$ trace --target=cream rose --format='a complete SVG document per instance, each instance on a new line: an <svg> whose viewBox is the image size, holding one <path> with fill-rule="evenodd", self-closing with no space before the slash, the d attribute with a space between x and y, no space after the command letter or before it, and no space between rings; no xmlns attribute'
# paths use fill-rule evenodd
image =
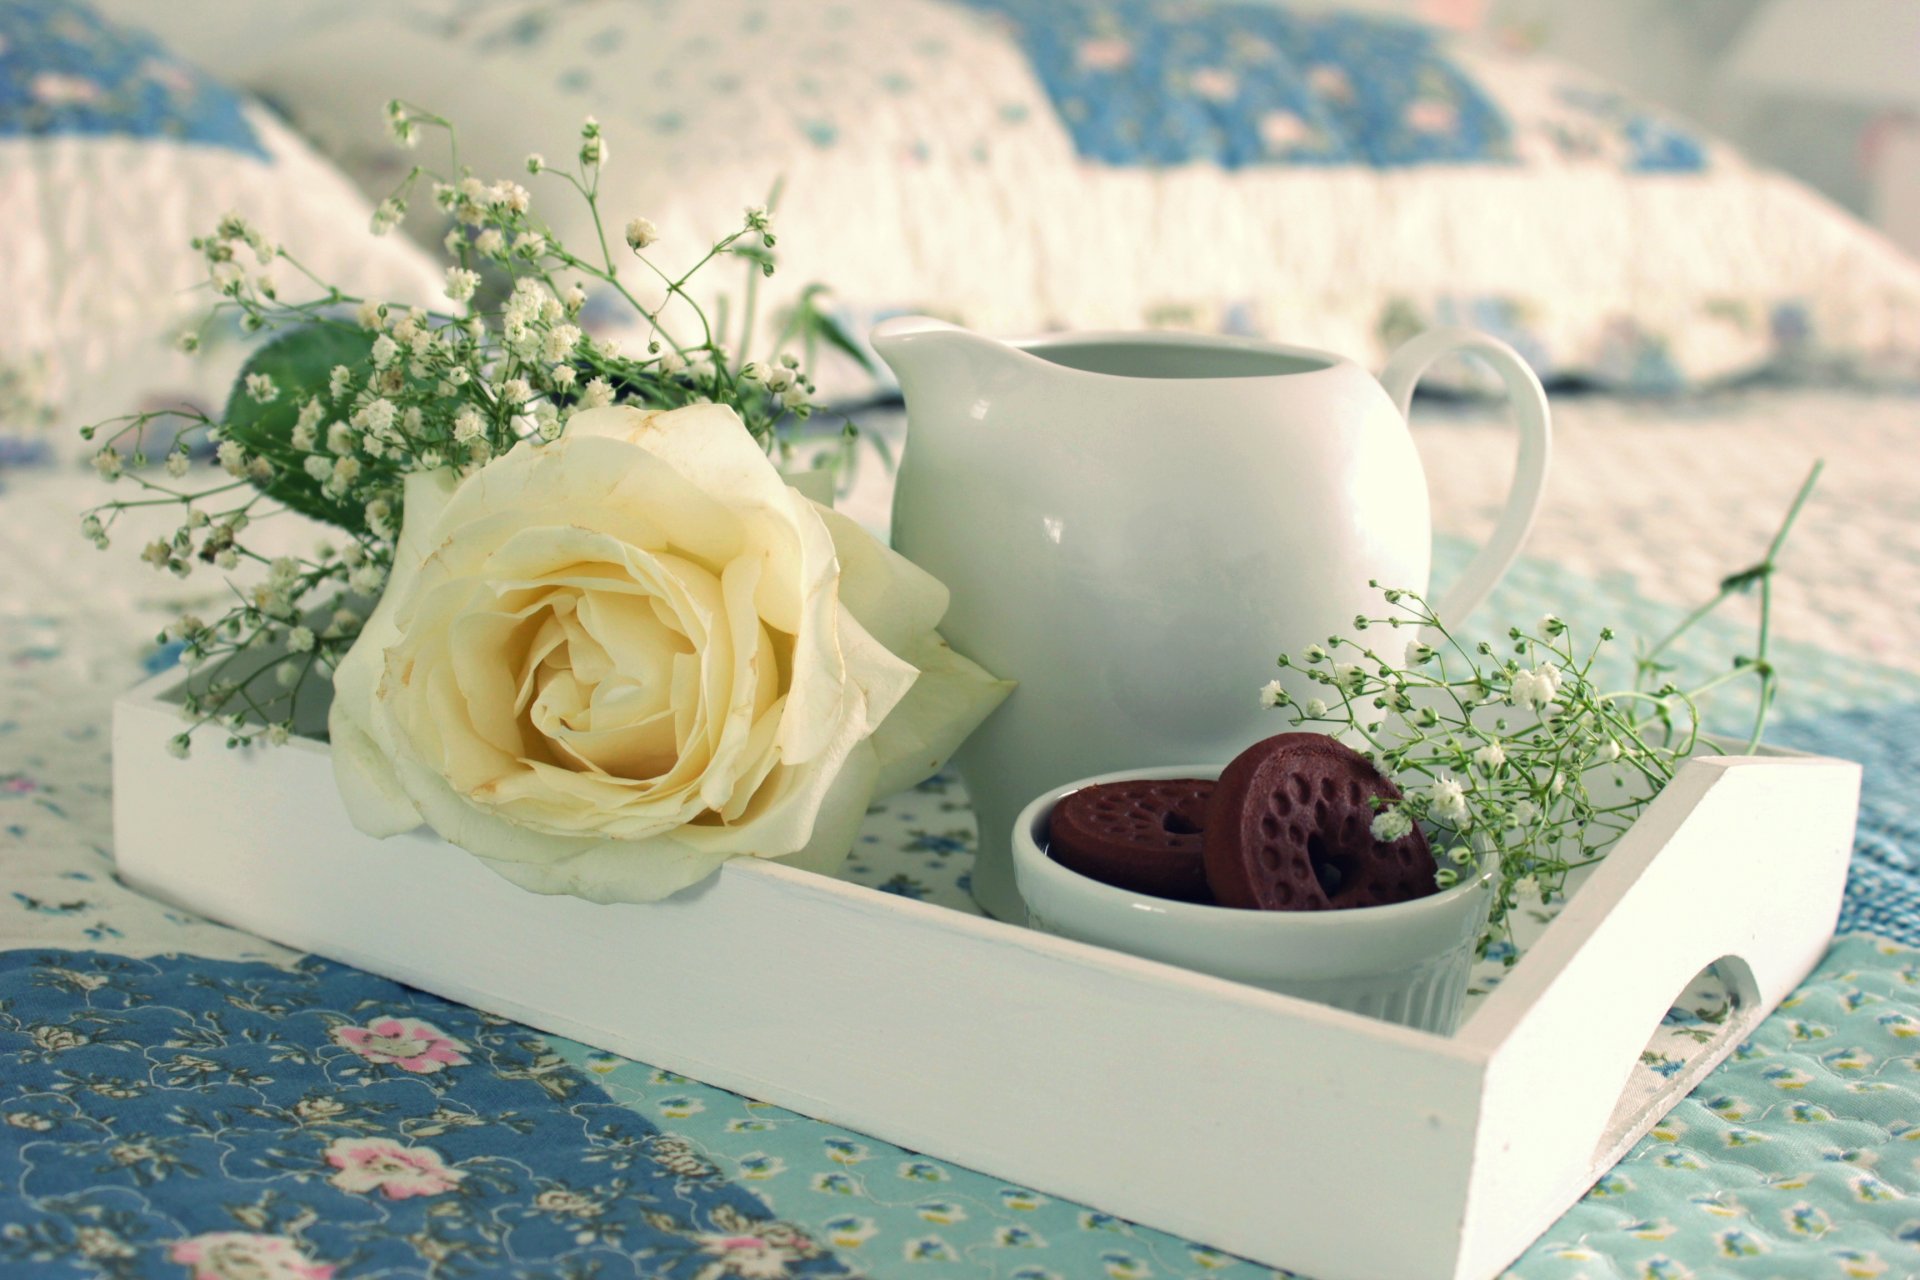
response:
<svg viewBox="0 0 1920 1280"><path fill-rule="evenodd" d="M871 798L928 777L1010 689L946 646L934 628L948 607L946 588L852 523L787 486L729 407L704 405L654 414L619 406L577 413L558 442L521 445L460 481L444 470L410 477L396 558L384 596L336 674L330 729L337 782L356 826L378 836L427 825L525 888L604 901L653 901L701 879L727 858L752 854L830 871L844 858Z"/></svg>

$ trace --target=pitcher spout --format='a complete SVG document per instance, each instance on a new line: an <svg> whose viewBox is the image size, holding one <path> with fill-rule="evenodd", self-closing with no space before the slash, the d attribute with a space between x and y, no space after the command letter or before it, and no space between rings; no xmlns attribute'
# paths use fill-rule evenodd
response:
<svg viewBox="0 0 1920 1280"><path fill-rule="evenodd" d="M924 316L903 316L883 321L869 333L873 348L893 372L911 409L915 402L967 403L1002 379L1022 353L1012 347L941 320Z"/></svg>

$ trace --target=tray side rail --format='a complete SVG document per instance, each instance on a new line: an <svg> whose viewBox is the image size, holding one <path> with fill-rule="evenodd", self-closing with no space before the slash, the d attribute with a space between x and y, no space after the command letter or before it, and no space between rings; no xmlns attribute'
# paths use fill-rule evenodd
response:
<svg viewBox="0 0 1920 1280"><path fill-rule="evenodd" d="M1853 762L1804 756L1766 755L1692 759L1624 836L1516 968L1459 1033L1489 1055L1460 1275L1492 1276L1516 1256L1724 1057L1811 972L1827 948L1841 905L1856 819L1861 771ZM1621 1095L1640 1054L1679 992L1707 965L1716 963L1736 1002L1721 1033L1657 1094Z"/></svg>

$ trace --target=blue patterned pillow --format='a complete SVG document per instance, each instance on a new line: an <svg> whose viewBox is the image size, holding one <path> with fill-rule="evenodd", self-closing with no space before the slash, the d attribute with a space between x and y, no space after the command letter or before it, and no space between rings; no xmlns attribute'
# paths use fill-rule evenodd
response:
<svg viewBox="0 0 1920 1280"><path fill-rule="evenodd" d="M90 10L73 5L14 1L0 5L0 137L75 134L164 139L227 148L269 162L271 158L248 122L237 97L165 51L152 37L112 26Z"/></svg>
<svg viewBox="0 0 1920 1280"><path fill-rule="evenodd" d="M690 260L783 176L781 254L762 344L803 285L828 281L853 328L902 311L931 311L992 332L1163 325L1262 335L1326 348L1376 363L1411 332L1441 322L1488 326L1529 354L1544 376L1647 391L1684 388L1764 371L1844 370L1920 378L1920 268L1813 193L1593 76L1556 62L1380 14L1249 0L658 0L646 6L545 5L528 0L341 0L324 30L311 3L296 4L274 58L249 57L247 69L356 170L386 181L393 162L368 105L398 94L469 124L462 151L482 172L514 173L526 151L560 149L586 113L599 116L616 151L601 188L616 219L643 213L662 228L661 261ZM143 21L210 31L263 20L240 0L178 0ZM591 227L556 193L535 189L558 230L592 241ZM590 304L587 317L616 339L621 307ZM849 368L841 391L872 390Z"/></svg>
<svg viewBox="0 0 1920 1280"><path fill-rule="evenodd" d="M188 398L218 405L239 354L237 343L205 365L194 365L171 350L172 332L205 308L204 263L188 243L231 210L250 218L272 239L297 242L310 265L383 295L425 299L436 285L431 261L408 244L367 238L369 207L353 188L268 114L170 54L150 36L109 23L90 7L65 0L0 0L0 216L8 225L9 249L0 259L0 286L10 303L9 325L0 330L0 468L82 452L74 427L80 422Z"/></svg>

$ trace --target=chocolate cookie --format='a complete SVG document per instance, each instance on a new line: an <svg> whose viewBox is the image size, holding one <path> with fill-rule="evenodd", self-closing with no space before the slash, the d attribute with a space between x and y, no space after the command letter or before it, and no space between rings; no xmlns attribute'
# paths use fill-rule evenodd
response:
<svg viewBox="0 0 1920 1280"><path fill-rule="evenodd" d="M1142 779L1089 786L1071 793L1055 805L1049 823L1049 855L1064 866L1109 885L1159 897L1198 902L1212 901L1202 859L1202 835L1215 783L1202 779Z"/></svg>
<svg viewBox="0 0 1920 1280"><path fill-rule="evenodd" d="M1435 891L1435 866L1426 839L1417 826L1408 835L1389 843L1376 841L1369 830L1377 811L1371 800L1398 801L1402 793L1361 755L1329 736L1313 733L1288 733L1259 742L1236 758L1219 779L1204 826L1203 861L1208 884L1220 905L1273 910L1321 910L1389 904L1425 896Z"/></svg>

